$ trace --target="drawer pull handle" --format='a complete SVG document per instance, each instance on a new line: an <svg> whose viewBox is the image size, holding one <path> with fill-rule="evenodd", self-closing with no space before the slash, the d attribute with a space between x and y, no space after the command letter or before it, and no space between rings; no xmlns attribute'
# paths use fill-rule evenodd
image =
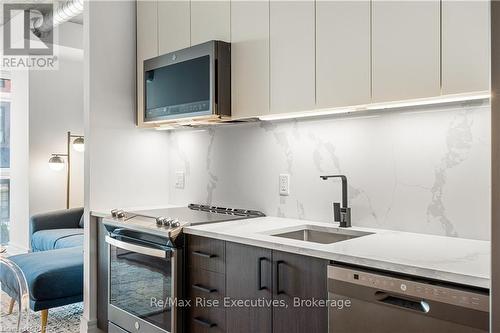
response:
<svg viewBox="0 0 500 333"><path fill-rule="evenodd" d="M217 255L206 253L199 251L193 251L192 253L197 256L203 257L206 258L212 258L217 257Z"/></svg>
<svg viewBox="0 0 500 333"><path fill-rule="evenodd" d="M260 257L258 260L258 290L263 290L268 288L262 284L262 262L268 259L265 257Z"/></svg>
<svg viewBox="0 0 500 333"><path fill-rule="evenodd" d="M217 324L210 322L210 321L200 317L196 317L192 319L194 322L203 326L210 328L217 326Z"/></svg>
<svg viewBox="0 0 500 333"><path fill-rule="evenodd" d="M193 288L200 291L208 293L212 293L217 291L217 289L213 288L209 288L199 284L193 284L192 287Z"/></svg>
<svg viewBox="0 0 500 333"><path fill-rule="evenodd" d="M282 283L281 282L281 276L280 267L285 264L285 262L281 260L278 260L277 263L276 277L277 285L277 293L278 295L283 294L285 294L285 292L281 287Z"/></svg>

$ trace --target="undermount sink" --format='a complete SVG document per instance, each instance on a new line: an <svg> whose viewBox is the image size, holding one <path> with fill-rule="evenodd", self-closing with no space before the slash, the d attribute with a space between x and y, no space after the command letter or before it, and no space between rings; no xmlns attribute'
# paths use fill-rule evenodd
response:
<svg viewBox="0 0 500 333"><path fill-rule="evenodd" d="M333 228L329 230L326 228L310 226L305 226L297 230L282 232L283 231L270 235L272 236L317 243L325 244L329 244L347 240L368 235L372 233L350 230L346 230L337 228Z"/></svg>

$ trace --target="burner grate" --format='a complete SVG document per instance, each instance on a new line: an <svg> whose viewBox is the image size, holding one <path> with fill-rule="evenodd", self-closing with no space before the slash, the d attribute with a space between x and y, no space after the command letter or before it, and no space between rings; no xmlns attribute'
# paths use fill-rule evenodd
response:
<svg viewBox="0 0 500 333"><path fill-rule="evenodd" d="M189 204L188 207L193 210L203 211L222 214L239 216L254 217L263 217L266 215L260 211L254 210L239 209L233 208L229 208L214 206L205 205L197 204Z"/></svg>

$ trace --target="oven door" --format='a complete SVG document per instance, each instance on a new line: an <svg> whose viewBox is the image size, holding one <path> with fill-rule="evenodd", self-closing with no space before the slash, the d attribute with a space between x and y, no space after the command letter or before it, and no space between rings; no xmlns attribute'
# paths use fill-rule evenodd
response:
<svg viewBox="0 0 500 333"><path fill-rule="evenodd" d="M113 234L106 236L109 252L109 260L108 281L109 285L108 312L109 321L129 332L166 333L164 332L176 333L178 324L177 311L175 305L179 289L177 284L179 271L178 266L180 259L180 249L162 246L151 242L119 235Z"/></svg>

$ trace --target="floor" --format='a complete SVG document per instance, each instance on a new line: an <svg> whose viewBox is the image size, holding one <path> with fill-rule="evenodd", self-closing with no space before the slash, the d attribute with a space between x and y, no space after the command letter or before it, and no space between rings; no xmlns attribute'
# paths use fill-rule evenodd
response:
<svg viewBox="0 0 500 333"><path fill-rule="evenodd" d="M78 333L79 331L80 320L83 310L83 303L76 303L74 304L48 310L49 312L48 323L46 333ZM15 305L13 313L9 315L7 314L10 298L4 293L0 291L0 332L15 332L17 321L17 316L18 312ZM29 332L31 333L40 332L40 313L31 311L29 320L30 326Z"/></svg>

